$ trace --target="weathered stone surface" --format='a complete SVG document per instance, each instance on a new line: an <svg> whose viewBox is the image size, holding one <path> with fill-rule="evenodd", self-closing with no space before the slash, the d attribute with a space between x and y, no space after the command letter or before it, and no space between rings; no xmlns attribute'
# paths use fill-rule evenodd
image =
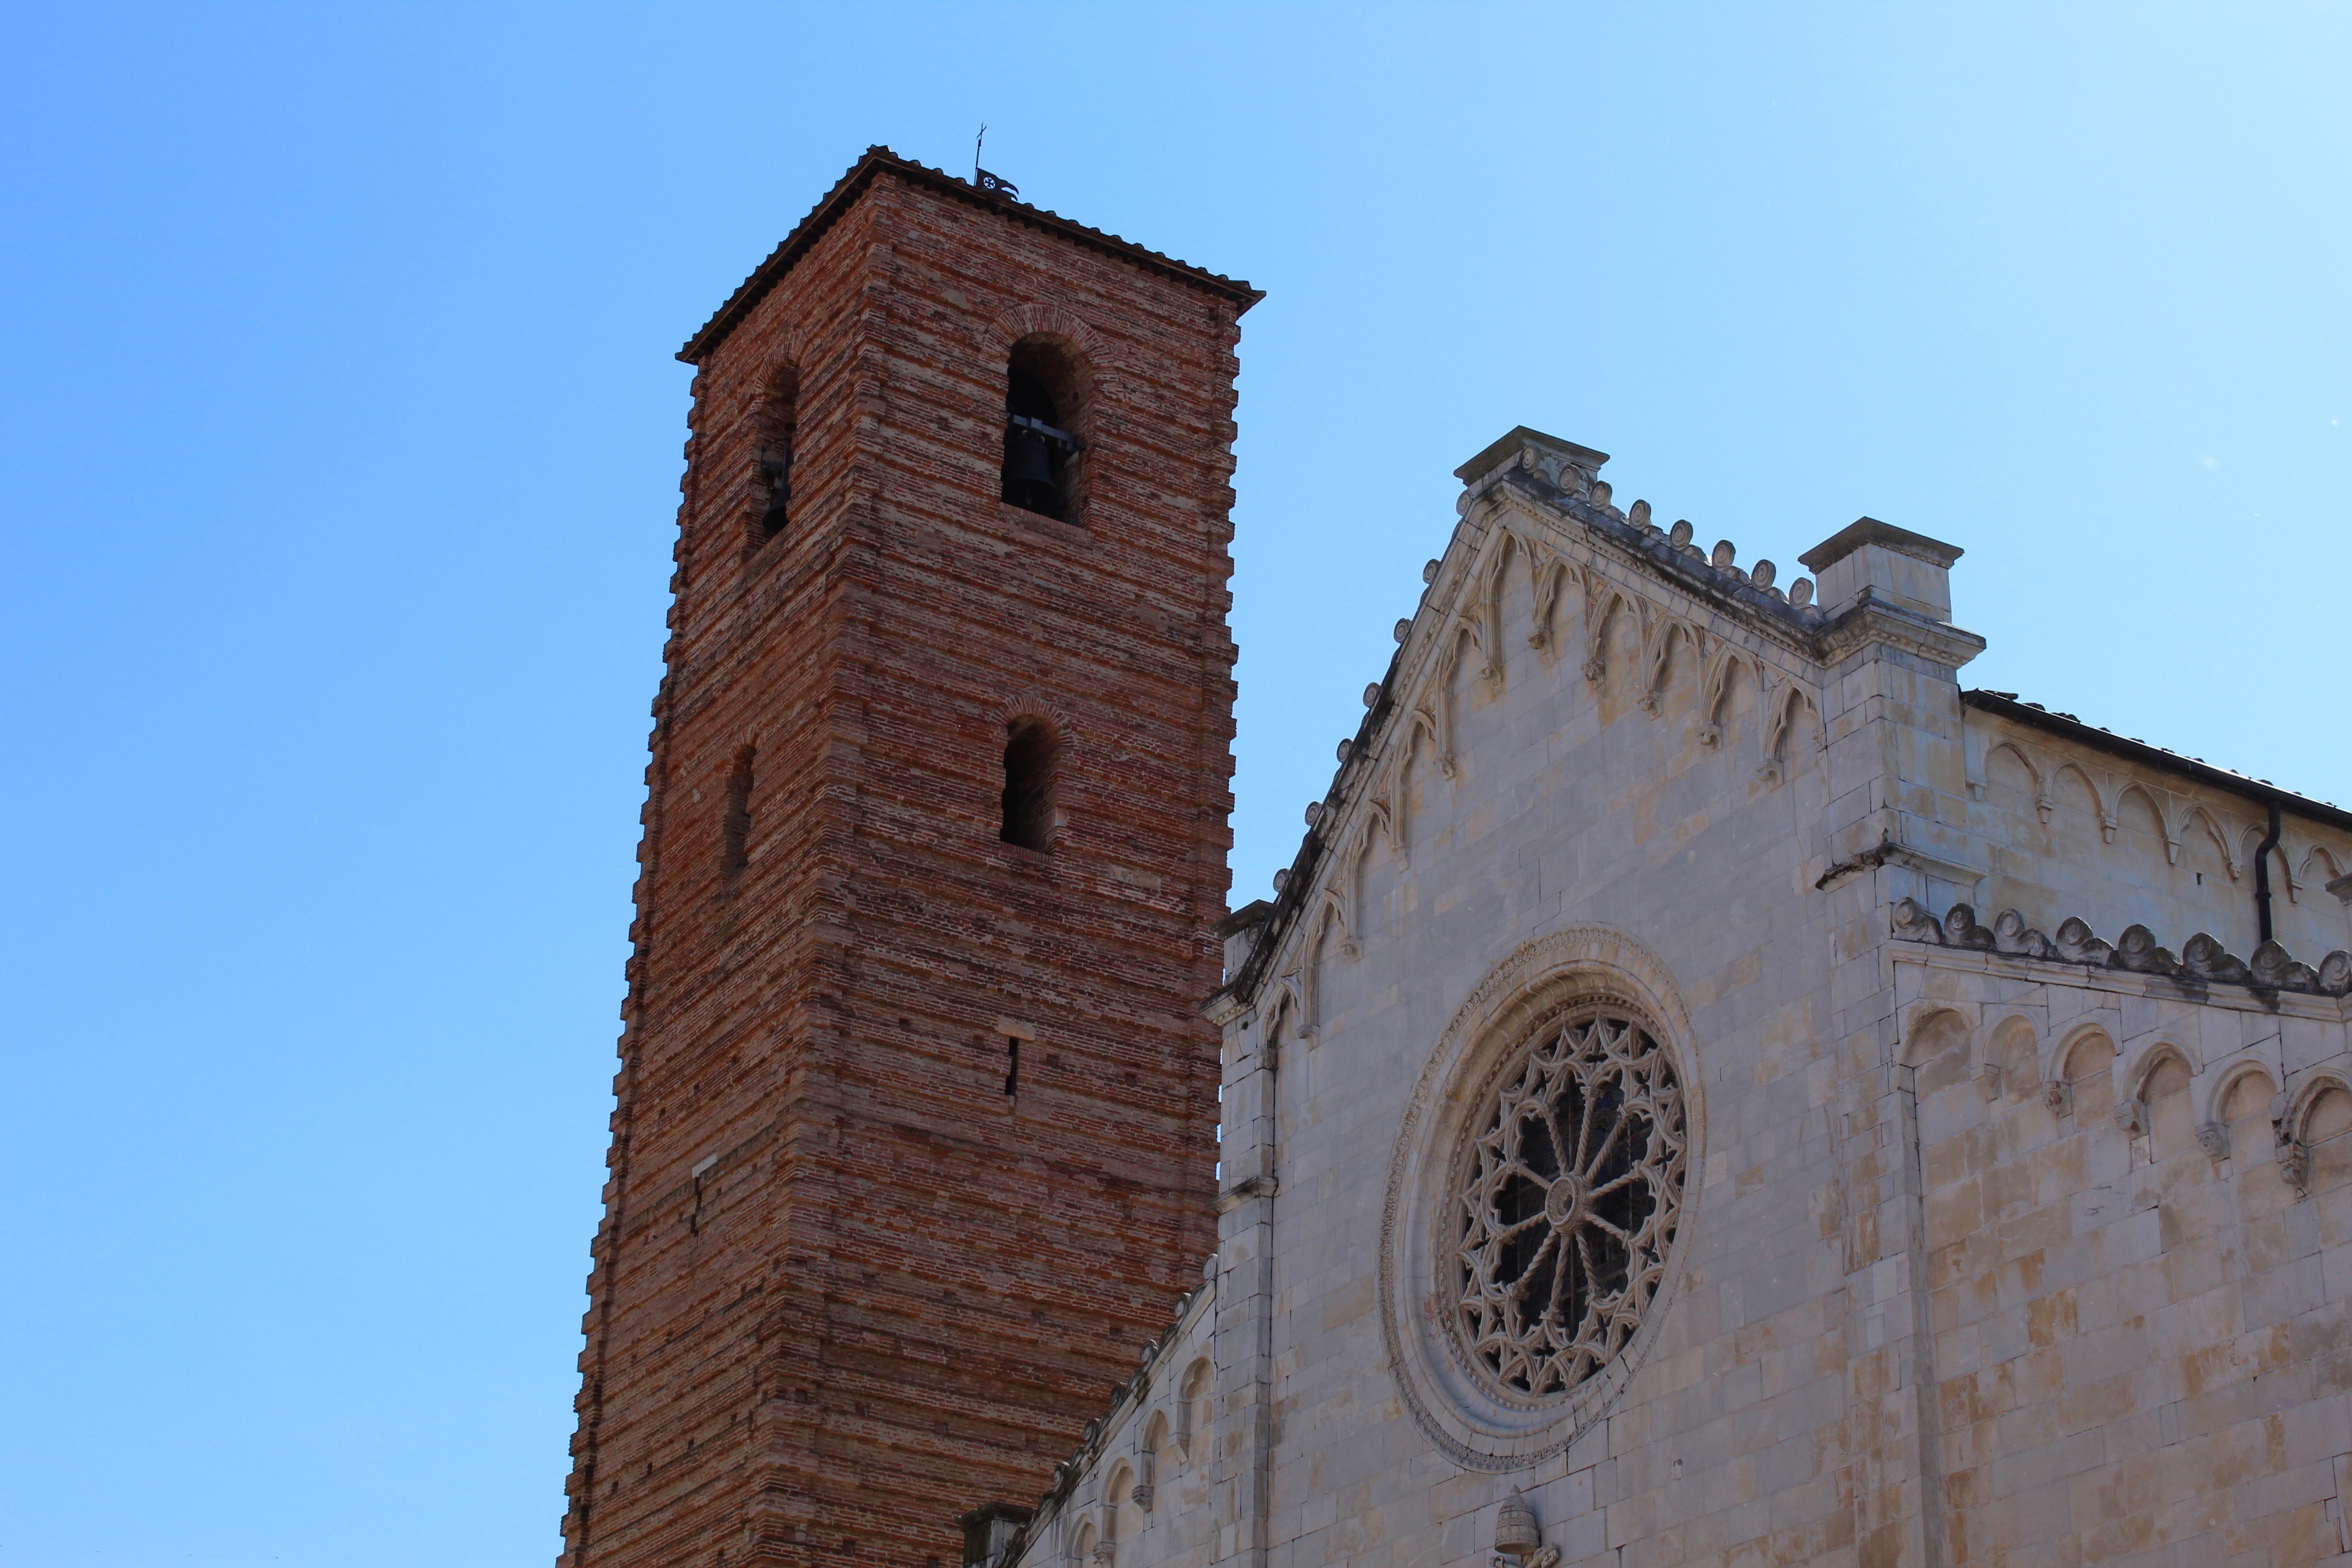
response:
<svg viewBox="0 0 2352 1568"><path fill-rule="evenodd" d="M1952 548L1866 519L1801 558L1822 575L1823 607L1759 591L1759 574L1610 505L1597 452L1518 429L1465 466L1462 521L1273 910L1233 935L1232 982L1211 1004L1224 1037L1224 1185L1215 1285L1078 1454L1017 1550L1024 1567L1507 1568L1544 1552L1593 1568L2317 1563L2346 1552L2343 1488L2352 1468L2352 1005L2345 996L2352 818L1958 685L1979 642L1949 624ZM1464 1145L1538 1029L1584 994L1639 1014L1673 1057L1688 1106L1690 1173L1681 1225L1640 1335L1578 1392L1512 1412L1448 1335L1464 1238L1495 1235L1490 1215L1465 1215ZM2273 799L2283 805L2270 947L2260 944L2249 864ZM1546 1226L1584 1192L1540 1170L1541 1182L1475 1189ZM1207 1441L1171 1451L1160 1436L1197 1402L1200 1368L1214 1373ZM1150 1459L1157 1485L1148 1516L1107 1480Z"/></svg>

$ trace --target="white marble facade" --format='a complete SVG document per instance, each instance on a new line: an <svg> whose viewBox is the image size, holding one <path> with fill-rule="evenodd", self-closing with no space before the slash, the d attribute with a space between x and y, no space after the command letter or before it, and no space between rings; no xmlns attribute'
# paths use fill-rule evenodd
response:
<svg viewBox="0 0 2352 1568"><path fill-rule="evenodd" d="M1463 468L1462 519L1279 895L1228 921L1228 985L1209 1005L1224 1036L1222 1242L1193 1296L1024 1527L979 1533L995 1568L1317 1568L1344 1563L1575 1565L2302 1564L2347 1554L2352 1386L2352 816L1959 683L1981 640L1950 624L1950 547L1865 519L1805 555L1815 586L1612 504L1600 454L1521 428ZM1599 1264L1538 1323L1615 1322L1553 1387L1509 1382L1459 1303L1488 1287L1465 1258L1465 1174L1539 1042L1601 1016L1635 1023L1672 1104L1636 1126L1613 1079L1579 1091L1650 1140L1639 1266ZM1615 1247L1601 1177L1559 1177L1524 1234ZM1533 1532L1503 1518L1515 1495L1533 1510Z"/></svg>

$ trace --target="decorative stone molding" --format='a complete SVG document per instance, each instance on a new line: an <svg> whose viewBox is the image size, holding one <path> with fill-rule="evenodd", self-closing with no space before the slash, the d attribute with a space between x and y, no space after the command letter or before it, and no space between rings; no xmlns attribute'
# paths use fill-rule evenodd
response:
<svg viewBox="0 0 2352 1568"><path fill-rule="evenodd" d="M2218 1163L2230 1155L2230 1139L2227 1125L2217 1121L2208 1121L2198 1124L2195 1133L2200 1147L2210 1158Z"/></svg>
<svg viewBox="0 0 2352 1568"><path fill-rule="evenodd" d="M2179 963L2183 973L2195 978L2235 984L2251 984L2252 972L2245 962L2228 952L2218 940L2204 931L2191 936L2184 945Z"/></svg>
<svg viewBox="0 0 2352 1568"><path fill-rule="evenodd" d="M1973 907L1966 903L1955 903L1941 921L1942 941L1948 946L1990 950L1995 947L1994 932L1976 922Z"/></svg>
<svg viewBox="0 0 2352 1568"><path fill-rule="evenodd" d="M2158 945L2152 933L2143 925L2135 924L2126 928L2122 934L2111 961L2113 966L2135 972L2176 974L2180 972L2179 961L2168 950Z"/></svg>
<svg viewBox="0 0 2352 1568"><path fill-rule="evenodd" d="M1124 1417L1138 1417L1150 1396L1153 1381L1170 1348L1181 1339L1197 1314L1213 1309L1219 1261L1213 1253L1203 1263L1203 1289L1180 1296L1171 1323L1157 1339L1144 1344L1137 1372L1113 1392L1107 1412L1087 1424L1076 1452L1055 1467L1051 1485L996 1561L1005 1563L1018 1562L1030 1538L1068 1506L1082 1479L1104 1460L1108 1437L1125 1429ZM1189 1447L1191 1436L1188 1410L1180 1405L1179 1444ZM1135 1496L1133 1500L1148 1510L1151 1505L1148 1497ZM1178 1385L1168 1390L1181 1398L1186 1391ZM1149 1480L1138 1487L1139 1491L1151 1490Z"/></svg>
<svg viewBox="0 0 2352 1568"><path fill-rule="evenodd" d="M2073 1092L2071 1083L2062 1078L2043 1081L2040 1088L2039 1098L2043 1107L2056 1116L2068 1118L2073 1112Z"/></svg>
<svg viewBox="0 0 2352 1568"><path fill-rule="evenodd" d="M2012 909L2002 911L1996 919L1992 931L1996 950L2042 959L2058 957L2058 950L2051 939L2040 931L2027 928L2018 910Z"/></svg>
<svg viewBox="0 0 2352 1568"><path fill-rule="evenodd" d="M1980 637L1886 601L1865 597L1821 631L1817 643L1823 663L1837 665L1869 646L1884 646L1948 668L1957 669L1982 652L1986 645Z"/></svg>
<svg viewBox="0 0 2352 1568"><path fill-rule="evenodd" d="M2055 957L2063 961L2098 966L2108 966L2116 952L2113 945L2095 936L2087 924L2078 917L2070 917L2061 924L2055 941Z"/></svg>
<svg viewBox="0 0 2352 1568"><path fill-rule="evenodd" d="M2265 942L2251 963L2227 952L2218 939L2201 931L2190 937L2179 957L2158 944L2147 926L2130 925L2113 946L2094 936L2079 916L2063 921L2054 940L2027 927L2017 910L2004 910L1990 930L1977 923L1971 907L1957 903L1939 921L1914 899L1897 900L1891 915L1891 932L1897 940L2000 952L2007 955L2170 976L2200 983L2242 985L2259 991L2290 991L2333 996L2352 995L2352 952L2340 950L2328 953L2316 968L2296 961L2277 942Z"/></svg>

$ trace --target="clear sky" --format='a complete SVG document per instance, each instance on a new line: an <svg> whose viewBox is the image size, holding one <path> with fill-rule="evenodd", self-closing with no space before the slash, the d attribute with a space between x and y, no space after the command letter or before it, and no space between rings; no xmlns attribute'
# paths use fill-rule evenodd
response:
<svg viewBox="0 0 2352 1568"><path fill-rule="evenodd" d="M647 723L658 664L688 372L671 353L869 142L961 172L984 119L990 163L1041 205L1267 289L1244 327L1234 623L1242 647L1235 901L1265 890L1454 520L1452 468L1519 422L1609 451L1615 492L1782 564L1863 512L1960 544L1956 618L1991 642L1965 677L2322 796L2352 801L2346 648L2352 384L2352 13L2339 6L1309 6L0 7L0 482L10 857L0 1051L0 1563L547 1564L556 1550L588 1239L596 1220Z"/></svg>

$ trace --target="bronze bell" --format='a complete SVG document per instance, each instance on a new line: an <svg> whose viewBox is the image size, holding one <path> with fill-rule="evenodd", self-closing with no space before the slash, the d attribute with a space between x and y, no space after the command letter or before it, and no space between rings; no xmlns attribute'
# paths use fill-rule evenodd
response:
<svg viewBox="0 0 2352 1568"><path fill-rule="evenodd" d="M790 500L790 452L784 449L761 458L759 466L761 477L768 489L768 496L761 514L761 528L770 536L781 531L786 523Z"/></svg>
<svg viewBox="0 0 2352 1568"><path fill-rule="evenodd" d="M1003 479L1003 499L1013 504L1051 516L1059 516L1062 498L1049 439L1037 432L1016 426L1008 433Z"/></svg>
<svg viewBox="0 0 2352 1568"><path fill-rule="evenodd" d="M1494 1550L1498 1555L1523 1559L1536 1553L1541 1546L1540 1532L1531 1509L1518 1491L1514 1490L1502 1503L1498 1511Z"/></svg>
<svg viewBox="0 0 2352 1568"><path fill-rule="evenodd" d="M1006 479L1013 484L1039 484L1053 488L1055 484L1048 444L1043 436L1024 430L1016 430L1010 438Z"/></svg>

